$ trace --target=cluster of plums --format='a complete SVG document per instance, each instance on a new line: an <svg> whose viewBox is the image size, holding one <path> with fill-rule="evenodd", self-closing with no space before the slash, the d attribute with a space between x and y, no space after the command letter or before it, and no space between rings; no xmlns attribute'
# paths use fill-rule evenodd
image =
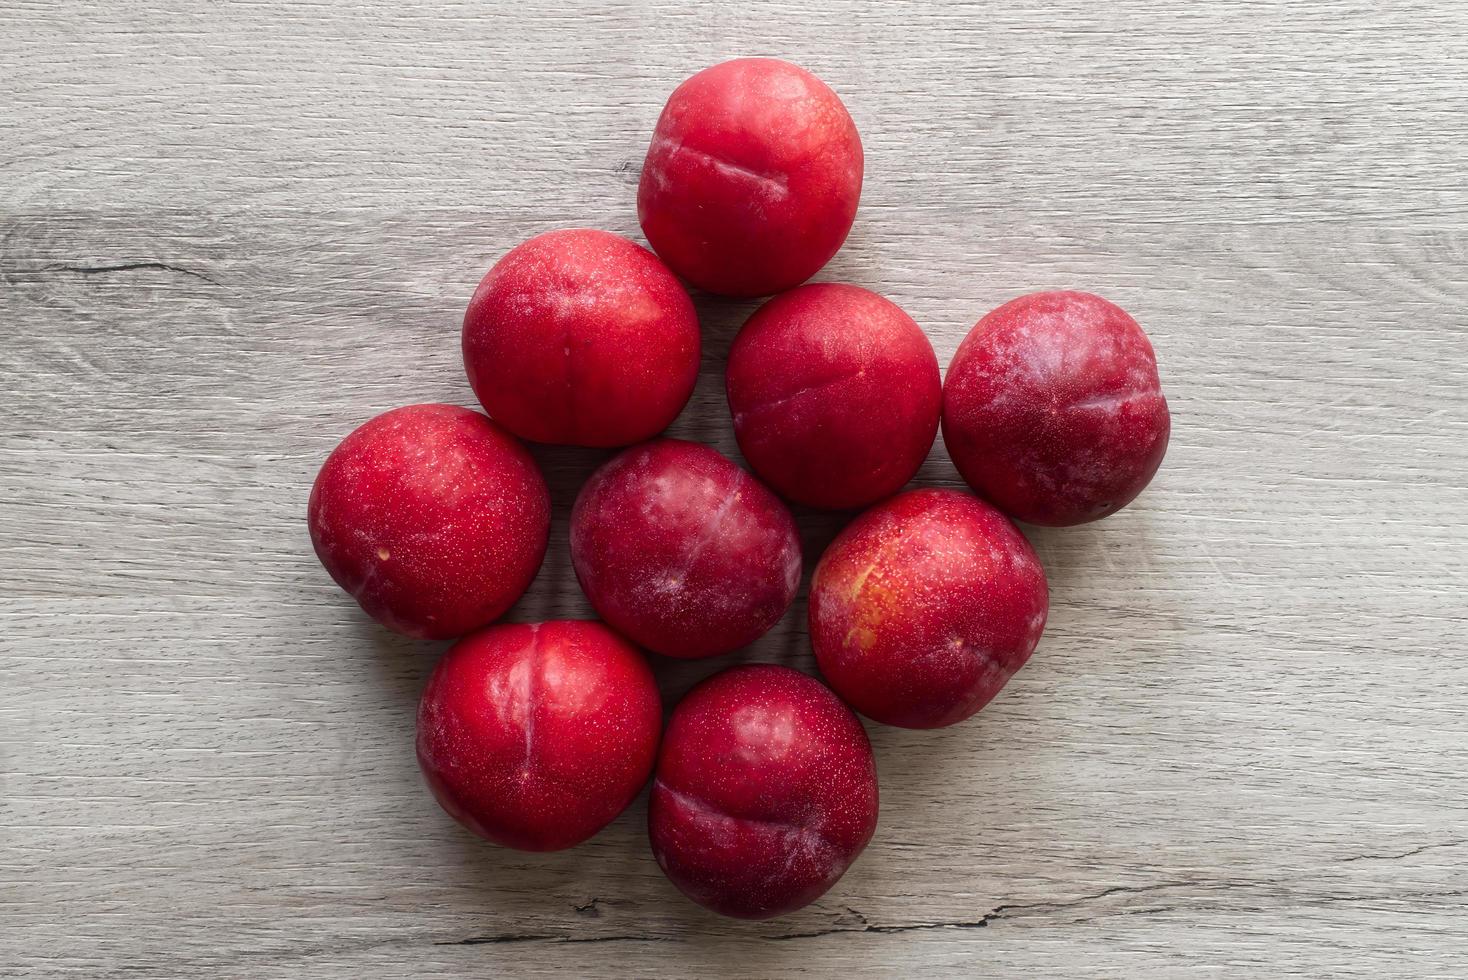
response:
<svg viewBox="0 0 1468 980"><path fill-rule="evenodd" d="M1041 525L1072 525L1106 516L1133 500L1158 469L1170 426L1150 343L1131 316L1094 294L1055 291L1019 297L981 318L956 353L944 381L925 333L895 304L856 285L803 284L838 251L855 217L864 168L859 135L839 97L810 73L778 59L739 59L699 72L674 91L657 125L640 179L638 217L654 253L610 232L576 229L539 235L508 252L487 274L470 301L461 336L469 382L488 415L448 405L409 405L371 419L346 438L323 465L309 500L314 548L331 576L383 625L418 638L462 638L440 661L420 701L417 752L425 777L443 808L478 835L527 851L565 848L591 837L624 809L652 775L649 822L655 858L674 884L696 902L726 915L756 918L788 913L825 893L864 848L875 828L879 796L872 750L854 709L881 723L922 729L958 723L986 705L1036 648L1048 613L1047 578L1033 550L1007 515ZM749 644L776 624L795 598L803 565L796 524L782 497L815 508L863 511L835 538L816 566L809 597L810 638L825 684L782 665L735 666L695 686L664 723L658 691L642 649L673 658L709 658ZM546 551L551 507L545 480L520 440L594 447L627 446L586 482L571 511L571 556L578 580L601 620L491 626L528 588ZM700 358L699 322L679 276L699 289L737 297L776 294L745 323L728 356L727 391L737 443L758 479L709 446L658 437L691 396ZM903 488L925 460L941 422L948 451L974 493Z"/></svg>

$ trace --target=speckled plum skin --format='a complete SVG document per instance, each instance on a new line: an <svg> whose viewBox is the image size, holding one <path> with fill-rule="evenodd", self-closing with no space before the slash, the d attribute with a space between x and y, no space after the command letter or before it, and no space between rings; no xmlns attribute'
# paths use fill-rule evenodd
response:
<svg viewBox="0 0 1468 980"><path fill-rule="evenodd" d="M920 489L901 494L863 513L832 542L816 567L810 593L809 614L812 643L820 669L832 688L858 711L879 722L909 728L936 728L960 722L982 709L1032 654L1041 636L1048 611L1048 590L1044 570L1027 540L1002 513L968 493L954 490Z"/></svg>
<svg viewBox="0 0 1468 980"><path fill-rule="evenodd" d="M803 283L829 261L845 240L857 211L863 176L863 153L856 127L839 97L814 75L788 62L766 58L745 58L722 63L695 74L673 92L658 121L641 174L637 208L644 233L658 255L690 283L710 292L735 296L768 295Z"/></svg>
<svg viewBox="0 0 1468 980"><path fill-rule="evenodd" d="M595 472L580 492L571 515L570 540L573 565L580 584L595 610L607 623L644 647L671 657L700 658L727 652L752 642L771 628L790 606L800 581L801 555L796 525L788 509L771 491L713 448L681 440L661 439L625 450Z"/></svg>
<svg viewBox="0 0 1468 980"><path fill-rule="evenodd" d="M315 479L308 506L308 526L315 550L326 570L373 618L394 631L430 640L456 637L494 621L520 597L535 576L547 547L550 511L549 493L537 466L521 443L480 413L450 405L426 404L401 407L373 418L351 433L331 454Z"/></svg>
<svg viewBox="0 0 1468 980"><path fill-rule="evenodd" d="M798 287L767 302L745 324L732 347L727 368L727 393L739 447L755 472L785 498L817 508L848 509L861 507L895 493L914 476L929 452L938 429L942 395L939 366L931 344L917 324L896 305L875 293L852 285L820 283Z"/></svg>
<svg viewBox="0 0 1468 980"><path fill-rule="evenodd" d="M589 228L542 233L511 250L484 276L469 305L461 331L464 360L471 387L489 415L518 436L536 442L601 447L621 446L651 438L669 425L687 402L696 381L700 354L699 326L692 302L674 275L648 250L618 235Z"/></svg>
<svg viewBox="0 0 1468 980"><path fill-rule="evenodd" d="M828 891L867 846L878 819L878 788L874 758L862 723L831 691L811 677L786 667L765 664L734 667L715 675L694 688L673 711L660 753L649 806L650 839L657 862L675 886L694 902L728 917L767 919L800 909Z"/></svg>
<svg viewBox="0 0 1468 980"><path fill-rule="evenodd" d="M593 836L624 810L646 782L654 765L662 721L660 700L654 679L642 653L604 626L583 620L494 626L465 638L448 651L433 673L419 703L416 752L424 776L442 808L472 832L505 846L533 852L569 848Z"/></svg>
<svg viewBox="0 0 1468 980"><path fill-rule="evenodd" d="M1069 526L1105 518L1140 495L1159 468L1169 442L1170 416L1160 385L1153 348L1139 325L1123 310L1100 297L1082 292L1054 291L1027 295L1006 303L981 319L956 351L945 381L942 426L945 443L962 477L976 491L1015 518L1038 525Z"/></svg>

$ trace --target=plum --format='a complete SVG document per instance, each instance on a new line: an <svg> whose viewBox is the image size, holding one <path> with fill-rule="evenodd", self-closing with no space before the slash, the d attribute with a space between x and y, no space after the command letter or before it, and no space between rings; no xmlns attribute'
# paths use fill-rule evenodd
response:
<svg viewBox="0 0 1468 980"><path fill-rule="evenodd" d="M700 355L699 325L692 302L674 275L647 249L615 234L590 228L545 232L512 249L483 278L468 307L462 329L463 358L472 389L490 416L520 437L537 442L600 447L623 446L649 438L665 429L684 407L695 385Z"/></svg>
<svg viewBox="0 0 1468 980"><path fill-rule="evenodd" d="M647 649L672 657L695 658L720 654L752 642L773 626L790 606L801 578L801 552L796 526L788 509L771 491L713 448L681 440L661 439L627 449L597 470L579 493L571 514L570 545L575 574L592 605L607 623Z"/></svg>
<svg viewBox="0 0 1468 980"><path fill-rule="evenodd" d="M731 296L760 296L785 290L810 278L838 251L853 224L862 185L863 153L856 127L839 97L814 75L788 62L767 58L744 58L723 63L694 74L674 91L659 118L641 174L637 207L643 231L655 251L674 271L700 289Z"/></svg>
<svg viewBox="0 0 1468 980"><path fill-rule="evenodd" d="M909 728L935 728L963 721L984 707L1031 655L1042 633L1048 610L1048 590L1044 570L1027 540L1003 514L964 490L923 489L905 492L863 513L836 537L818 563L810 590L809 619L812 644L820 670L833 689L858 711L879 722Z"/></svg>
<svg viewBox="0 0 1468 980"><path fill-rule="evenodd" d="M451 405L423 404L398 408L375 417L352 432L329 456L313 484L308 507L308 525L315 551L331 577L375 619L392 630L420 638L453 638L494 621L523 594L536 574L546 550L550 516L549 493L537 465L519 441L480 413Z"/></svg>
<svg viewBox="0 0 1468 980"><path fill-rule="evenodd" d="M505 846L534 852L564 849L590 838L621 813L645 784L653 768L662 722L660 698L651 672L641 652L606 627L590 621L554 621L538 624L504 624L473 633L452 647L433 672L420 701L417 724L417 757L426 780L443 809L474 833Z"/></svg>
<svg viewBox="0 0 1468 980"><path fill-rule="evenodd" d="M1105 518L1134 500L1157 472L1169 442L1170 415L1161 390L1153 348L1141 328L1126 312L1095 294L1054 290L1023 296L1004 304L980 319L954 354L944 385L942 427L945 443L961 476L974 490L1013 517L1036 525L1067 526Z"/></svg>
<svg viewBox="0 0 1468 980"><path fill-rule="evenodd" d="M696 903L727 916L754 919L775 917L805 906L829 890L865 848L875 830L878 814L878 788L874 757L862 723L829 689L805 674L786 667L762 664L730 668L700 683L674 708L660 752L649 805L649 835L657 862L675 886Z"/></svg>
<svg viewBox="0 0 1468 980"><path fill-rule="evenodd" d="M727 393L739 446L755 473L790 500L820 508L847 509L864 506L896 492L915 475L932 445L938 429L942 394L938 362L931 345L918 325L895 304L872 292L852 285L820 283L798 287L767 302L745 324L731 348L727 370Z"/></svg>

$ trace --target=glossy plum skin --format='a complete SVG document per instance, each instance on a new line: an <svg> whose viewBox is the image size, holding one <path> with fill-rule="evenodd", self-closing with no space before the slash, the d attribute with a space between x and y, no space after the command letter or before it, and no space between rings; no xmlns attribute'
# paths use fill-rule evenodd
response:
<svg viewBox="0 0 1468 980"><path fill-rule="evenodd" d="M674 275L648 250L615 234L590 228L542 233L511 250L485 275L470 303L463 322L462 346L467 375L478 399L492 418L522 438L537 442L602 447L626 445L652 437L668 426L686 404L696 381L700 355L700 330L692 302Z"/></svg>
<svg viewBox="0 0 1468 980"><path fill-rule="evenodd" d="M326 460L313 484L308 507L308 525L315 552L330 575L370 616L396 632L427 639L451 639L494 621L522 595L536 574L546 551L550 516L549 492L536 464L520 442L480 413L451 405L423 404L399 408L370 419L347 437Z"/></svg>
<svg viewBox="0 0 1468 980"><path fill-rule="evenodd" d="M1007 302L981 319L957 350L945 380L942 427L946 445L963 479L978 493L1015 518L1038 525L1069 526L1105 518L1140 495L1160 467L1170 436L1170 418L1151 344L1136 321L1114 304L1089 293L1057 291L1032 294Z"/></svg>
<svg viewBox="0 0 1468 980"><path fill-rule="evenodd" d="M681 440L661 439L625 450L595 472L578 495L571 517L570 540L573 565L580 584L594 608L607 623L644 647L668 656L694 659L727 652L754 641L775 624L792 603L801 575L800 543L792 515L771 491L713 448Z"/></svg>
<svg viewBox="0 0 1468 980"><path fill-rule="evenodd" d="M814 275L841 247L855 219L863 178L863 153L856 127L838 96L814 75L786 61L747 57L723 63L694 74L674 91L659 118L641 174L637 207L643 231L655 251L680 276L708 292L734 296L765 296L798 285Z"/></svg>
<svg viewBox="0 0 1468 980"><path fill-rule="evenodd" d="M660 754L649 805L649 831L655 858L674 885L694 902L726 916L759 920L785 914L809 904L830 889L864 849L875 830L878 814L878 787L873 753L860 720L828 689L811 677L786 667L765 664L734 667L713 676L690 691L672 714Z"/></svg>
<svg viewBox="0 0 1468 980"><path fill-rule="evenodd" d="M727 393L739 447L755 472L788 500L826 509L856 509L893 494L913 477L925 459L938 430L942 393L938 362L932 346L919 326L895 304L872 292L852 285L819 283L798 287L767 302L746 322L732 347L727 368Z"/></svg>
<svg viewBox="0 0 1468 980"><path fill-rule="evenodd" d="M1032 654L1042 633L1048 611L1048 589L1044 570L1027 540L1002 513L970 494L954 490L924 489L903 493L863 513L832 542L816 567L810 592L809 615L812 642L819 667L832 688L859 712L881 723L910 728L936 728L960 722L982 709Z"/></svg>
<svg viewBox="0 0 1468 980"><path fill-rule="evenodd" d="M474 833L507 847L533 851L563 850L590 838L624 810L652 774L661 728L661 705L655 681L642 653L607 628L592 621L553 621L540 624L505 624L479 631L454 645L435 669L422 696L417 719L417 757L427 783L444 810Z"/></svg>

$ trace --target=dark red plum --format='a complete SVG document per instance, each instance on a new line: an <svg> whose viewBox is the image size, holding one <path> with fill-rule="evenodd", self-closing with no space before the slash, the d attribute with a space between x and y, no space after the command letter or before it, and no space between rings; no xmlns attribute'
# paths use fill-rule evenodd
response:
<svg viewBox="0 0 1468 980"><path fill-rule="evenodd" d="M1101 519L1126 506L1140 494L1158 470L1168 444L1171 423L1150 342L1134 319L1114 304L1088 293L1057 291L1026 295L1003 305L981 319L958 348L945 378L942 427L946 446L963 479L981 495L1016 519L1039 525L1066 526Z"/></svg>
<svg viewBox="0 0 1468 980"><path fill-rule="evenodd" d="M725 670L695 687L673 711L659 757L649 807L650 838L656 860L675 886L694 902L726 916L757 919L783 915L807 905L831 889L874 835L878 814L878 789L874 758L862 723L830 690L806 674L776 665L748 665Z"/></svg>
<svg viewBox="0 0 1468 980"><path fill-rule="evenodd" d="M576 575L591 604L608 624L646 648L671 657L693 658L717 655L750 643L770 629L791 604L800 580L801 552L795 523L787 507L767 488L713 448L681 440L661 439L625 450L596 471L578 495L571 517L571 553Z"/></svg>

